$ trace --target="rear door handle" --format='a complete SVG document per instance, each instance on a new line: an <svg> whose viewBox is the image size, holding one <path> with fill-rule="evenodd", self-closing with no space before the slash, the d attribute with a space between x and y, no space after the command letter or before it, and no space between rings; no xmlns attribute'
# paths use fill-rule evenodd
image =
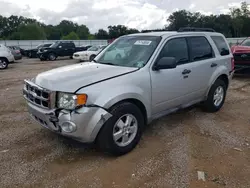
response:
<svg viewBox="0 0 250 188"><path fill-rule="evenodd" d="M212 67L216 67L218 65L216 63L212 63L211 66Z"/></svg>
<svg viewBox="0 0 250 188"><path fill-rule="evenodd" d="M191 70L185 69L182 73L183 75L191 73Z"/></svg>

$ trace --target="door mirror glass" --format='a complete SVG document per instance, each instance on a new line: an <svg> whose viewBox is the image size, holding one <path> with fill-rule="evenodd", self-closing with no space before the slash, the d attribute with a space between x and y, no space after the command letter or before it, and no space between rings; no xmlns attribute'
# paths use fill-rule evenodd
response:
<svg viewBox="0 0 250 188"><path fill-rule="evenodd" d="M155 70L166 69L171 69L176 68L177 64L176 58L174 57L162 57L157 63L154 68Z"/></svg>

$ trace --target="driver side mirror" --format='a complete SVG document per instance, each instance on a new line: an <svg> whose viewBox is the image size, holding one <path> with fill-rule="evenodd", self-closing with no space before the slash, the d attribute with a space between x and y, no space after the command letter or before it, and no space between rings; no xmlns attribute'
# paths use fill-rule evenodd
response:
<svg viewBox="0 0 250 188"><path fill-rule="evenodd" d="M171 69L176 68L177 64L176 58L174 57L162 57L154 66L154 70L167 69Z"/></svg>

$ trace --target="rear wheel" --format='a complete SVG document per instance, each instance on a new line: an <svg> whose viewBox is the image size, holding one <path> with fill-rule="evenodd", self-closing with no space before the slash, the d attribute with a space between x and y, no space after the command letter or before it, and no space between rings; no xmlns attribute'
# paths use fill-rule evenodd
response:
<svg viewBox="0 0 250 188"><path fill-rule="evenodd" d="M7 69L8 67L9 62L8 61L6 58L0 58L0 70L3 69Z"/></svg>
<svg viewBox="0 0 250 188"><path fill-rule="evenodd" d="M104 124L97 138L97 142L99 146L102 151L107 152L113 155L122 155L127 153L134 149L138 143L141 137L143 131L144 123L144 118L140 110L137 106L133 104L128 102L124 102L113 107L110 112L113 116Z"/></svg>
<svg viewBox="0 0 250 188"><path fill-rule="evenodd" d="M56 60L56 55L54 53L50 53L48 56L48 58L51 62L52 61Z"/></svg>
<svg viewBox="0 0 250 188"><path fill-rule="evenodd" d="M205 100L202 107L203 109L204 110L208 112L215 112L219 111L222 107L224 103L226 97L227 87L224 81L220 79L219 79L215 81L215 82L210 89L206 102Z"/></svg>

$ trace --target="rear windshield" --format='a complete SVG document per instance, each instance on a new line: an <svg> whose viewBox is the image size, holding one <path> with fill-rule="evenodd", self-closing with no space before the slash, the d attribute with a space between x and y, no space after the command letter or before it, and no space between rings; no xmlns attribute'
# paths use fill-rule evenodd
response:
<svg viewBox="0 0 250 188"><path fill-rule="evenodd" d="M211 37L215 44L221 56L229 55L230 53L227 43L224 39L223 37L219 36L211 36Z"/></svg>

